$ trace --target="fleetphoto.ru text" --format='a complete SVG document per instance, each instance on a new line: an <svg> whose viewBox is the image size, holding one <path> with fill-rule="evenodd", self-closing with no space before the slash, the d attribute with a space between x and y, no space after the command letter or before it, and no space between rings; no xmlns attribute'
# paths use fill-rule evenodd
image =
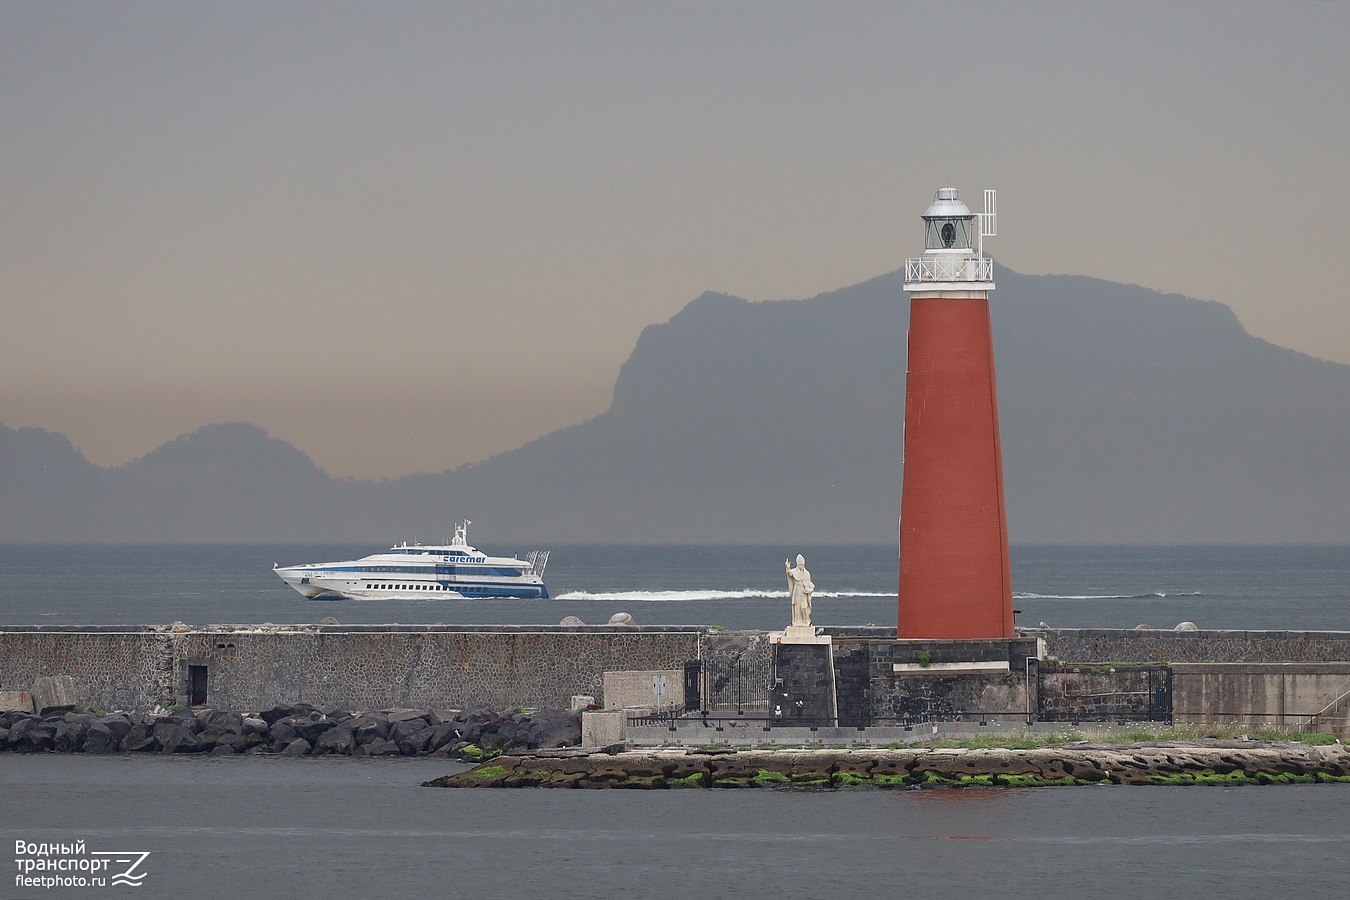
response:
<svg viewBox="0 0 1350 900"><path fill-rule="evenodd" d="M17 840L15 846L17 872L14 886L22 888L50 888L123 886L140 887L147 873L142 867L151 851L88 851L84 840L73 842L34 842Z"/></svg>

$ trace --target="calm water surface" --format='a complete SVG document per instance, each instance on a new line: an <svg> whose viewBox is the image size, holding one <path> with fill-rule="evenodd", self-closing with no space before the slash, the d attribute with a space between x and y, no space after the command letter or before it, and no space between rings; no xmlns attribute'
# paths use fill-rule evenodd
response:
<svg viewBox="0 0 1350 900"><path fill-rule="evenodd" d="M1004 898L1266 896L1338 897L1350 895L1344 863L1350 844L1350 785L1224 788L1104 787L1027 790L848 791L449 791L417 786L459 766L425 760L34 756L0 753L0 841L85 841L90 850L148 850L146 896L273 896L718 897L995 896ZM271 574L272 564L364 556L375 547L220 546L0 546L0 624L314 622L331 615L344 622L555 623L568 614L596 624L626 610L641 624L717 624L733 628L781 628L788 612L781 560L803 551L818 587L814 619L823 624L895 624L894 547L556 547L546 578L556 600L538 601L312 602L303 599ZM1170 626L1187 619L1207 628L1350 629L1350 547L1014 547L1013 578L1020 623L1072 627ZM0 897L94 896L133 888L17 891L0 880Z"/></svg>
<svg viewBox="0 0 1350 900"><path fill-rule="evenodd" d="M555 624L569 614L596 625L625 610L640 624L715 624L730 628L782 628L787 606L782 560L803 551L817 587L814 618L820 624L895 624L896 554L894 546L747 547L733 546L556 546L546 576L553 600L307 601L274 576L271 565L353 558L378 549L368 546L183 545L111 546L0 546L0 624L52 624L316 622L329 615L345 623L474 623ZM1171 627L1189 620L1204 628L1350 630L1350 546L1173 547L1013 547L1013 584L1019 624L1067 627ZM530 549L503 547L493 553Z"/></svg>
<svg viewBox="0 0 1350 900"><path fill-rule="evenodd" d="M89 849L150 850L144 890L152 897L185 891L194 896L494 896L527 898L734 897L746 898L896 896L1037 898L1074 895L1094 897L1345 896L1344 860L1350 849L1350 785L1222 788L1116 787L910 791L846 790L821 792L698 790L653 792L549 790L468 791L421 788L417 784L455 767L442 762L419 760L5 756L0 757L0 784L7 812L0 833L4 841L85 841ZM113 888L21 893L12 896L97 895Z"/></svg>

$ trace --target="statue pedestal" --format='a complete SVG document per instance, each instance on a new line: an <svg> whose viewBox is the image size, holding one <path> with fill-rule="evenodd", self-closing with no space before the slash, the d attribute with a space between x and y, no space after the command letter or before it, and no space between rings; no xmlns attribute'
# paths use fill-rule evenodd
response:
<svg viewBox="0 0 1350 900"><path fill-rule="evenodd" d="M831 637L827 635L816 635L812 626L791 626L773 635L774 670L779 680L774 690L775 702L781 702L785 718L774 724L820 727L836 727L838 722L836 678Z"/></svg>
<svg viewBox="0 0 1350 900"><path fill-rule="evenodd" d="M784 631L771 633L771 639L773 643L784 644L804 644L827 645L831 644L833 639L828 635L817 635L815 627L808 625L788 625Z"/></svg>

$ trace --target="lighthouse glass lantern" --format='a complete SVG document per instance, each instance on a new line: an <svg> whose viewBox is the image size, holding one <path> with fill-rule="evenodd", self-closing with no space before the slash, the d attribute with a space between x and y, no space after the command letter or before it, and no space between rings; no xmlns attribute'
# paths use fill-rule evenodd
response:
<svg viewBox="0 0 1350 900"><path fill-rule="evenodd" d="M945 187L938 190L935 198L923 216L926 233L926 251L968 253L974 248L975 226L975 217L966 204L959 200L957 189Z"/></svg>
<svg viewBox="0 0 1350 900"><path fill-rule="evenodd" d="M917 297L933 295L933 291L943 291L946 297L953 290L993 290L993 261L983 255L983 237L996 235L996 195L994 190L985 190L985 211L975 214L959 198L957 188L945 187L939 189L923 216L925 232L925 252L921 257L909 259L906 263L905 290L914 292Z"/></svg>

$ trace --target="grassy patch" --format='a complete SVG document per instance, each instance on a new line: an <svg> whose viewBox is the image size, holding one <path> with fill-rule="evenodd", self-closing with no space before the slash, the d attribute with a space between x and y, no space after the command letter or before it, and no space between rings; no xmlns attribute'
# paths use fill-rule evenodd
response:
<svg viewBox="0 0 1350 900"><path fill-rule="evenodd" d="M1251 736L1256 740L1297 742L1312 745L1332 745L1338 741L1334 734L1326 733L1294 731L1283 731L1272 727L1268 727Z"/></svg>
<svg viewBox="0 0 1350 900"><path fill-rule="evenodd" d="M507 770L501 766L491 766L487 767L483 767L472 770L472 773L475 777L484 779L504 777L508 774Z"/></svg>
<svg viewBox="0 0 1350 900"><path fill-rule="evenodd" d="M937 749L1035 749L1083 740L1083 735L1079 732L1071 730L1065 731L1030 735L1020 731L1007 735L987 734L958 739L948 738L939 738L910 745L916 748Z"/></svg>
<svg viewBox="0 0 1350 900"><path fill-rule="evenodd" d="M1161 728L1154 730L1139 727L1092 738L1103 743L1151 743L1195 740L1205 738L1236 740L1246 733L1253 741L1291 742L1317 746L1335 744L1337 739L1333 734L1296 731L1284 731L1269 727L1258 732L1248 733L1236 727L1210 728L1203 730L1184 726L1177 728ZM886 745L886 749L902 749L906 747L930 749L999 749L1022 750L1052 747L1085 740L1083 733L1072 728L1048 733L1030 734L1019 730L1006 735L991 734L957 738L936 738L907 745L895 743Z"/></svg>
<svg viewBox="0 0 1350 900"><path fill-rule="evenodd" d="M1250 776L1241 770L1235 770L1228 773L1219 773L1211 771L1184 772L1175 774L1154 776L1152 780L1154 784L1176 786L1203 785L1234 786L1282 784L1300 784L1324 782L1350 782L1350 776L1335 776L1322 773L1273 773L1260 772Z"/></svg>
<svg viewBox="0 0 1350 900"><path fill-rule="evenodd" d="M669 785L673 788L686 788L703 787L706 785L708 776L704 773L696 772L683 778L675 778L667 779Z"/></svg>
<svg viewBox="0 0 1350 900"><path fill-rule="evenodd" d="M760 769L756 774L752 780L755 785L759 787L781 785L786 785L791 783L791 779L783 773Z"/></svg>
<svg viewBox="0 0 1350 900"><path fill-rule="evenodd" d="M1271 725L1254 732L1241 726L1209 726L1202 729L1192 726L1152 729L1139 728L1102 737L1102 742L1121 743L1183 741L1205 738L1229 740L1240 740L1244 735L1249 739L1259 741L1303 743L1309 745L1333 745L1337 740L1334 734L1280 729Z"/></svg>
<svg viewBox="0 0 1350 900"><path fill-rule="evenodd" d="M1257 773L1256 780L1262 784L1285 784L1308 783L1316 783L1317 779L1316 775L1311 773L1300 774L1288 773L1269 774L1265 773Z"/></svg>
<svg viewBox="0 0 1350 900"><path fill-rule="evenodd" d="M495 758L501 755L501 749L485 750L474 744L469 744L458 751L461 758L468 761L477 762L481 762Z"/></svg>

